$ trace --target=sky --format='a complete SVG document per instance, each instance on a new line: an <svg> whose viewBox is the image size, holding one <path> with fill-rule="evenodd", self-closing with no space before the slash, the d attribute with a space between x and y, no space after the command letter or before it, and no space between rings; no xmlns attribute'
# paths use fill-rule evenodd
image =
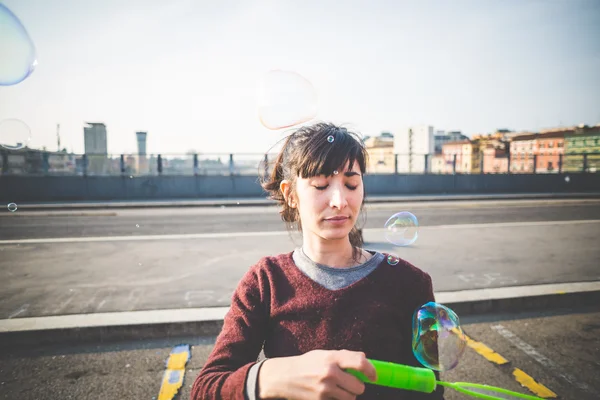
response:
<svg viewBox="0 0 600 400"><path fill-rule="evenodd" d="M103 122L107 125L109 153L136 152L135 131L148 131L148 153L183 154L191 150L201 153L265 153L289 130L269 130L260 124L257 108L257 85L267 71L279 69L296 72L311 82L318 95L317 121L333 121L370 137L385 131L394 133L409 125L430 124L437 130L460 130L469 136L502 128L520 131L535 131L552 127L600 123L600 2L595 0L491 1L340 1L154 0L52 0L0 0L19 17L36 46L38 65L31 76L17 85L0 87L0 120L18 118L32 128L30 147L56 149L56 124L60 124L62 147L82 153L84 122Z"/></svg>

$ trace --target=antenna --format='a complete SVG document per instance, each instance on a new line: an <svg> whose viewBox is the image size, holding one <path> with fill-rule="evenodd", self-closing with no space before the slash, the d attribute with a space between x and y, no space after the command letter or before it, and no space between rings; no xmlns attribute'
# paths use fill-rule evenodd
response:
<svg viewBox="0 0 600 400"><path fill-rule="evenodd" d="M60 152L60 144L61 146L60 138L60 124L57 124L56 132L57 136L57 152Z"/></svg>

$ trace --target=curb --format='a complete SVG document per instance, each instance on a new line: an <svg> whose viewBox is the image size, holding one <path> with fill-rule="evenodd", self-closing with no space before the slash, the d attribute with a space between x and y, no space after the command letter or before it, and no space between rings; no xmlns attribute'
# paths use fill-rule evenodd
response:
<svg viewBox="0 0 600 400"><path fill-rule="evenodd" d="M232 206L241 207L264 206L274 206L278 204L274 201L262 198L245 198L235 199L222 198L218 199L211 199L148 201L127 202L115 201L92 203L75 202L71 203L34 203L30 204L24 203L18 205L19 209L32 211L55 210L94 210L140 208L203 207L217 207ZM589 192L585 193L534 193L512 194L487 194L483 195L463 194L452 195L444 194L435 195L379 196L369 196L365 197L365 203L370 204L397 202L430 202L455 201L506 200L547 199L589 199L600 198L600 192Z"/></svg>
<svg viewBox="0 0 600 400"><path fill-rule="evenodd" d="M37 347L47 345L72 345L76 344L180 337L217 336L223 327L223 318L230 307L214 307L207 308L104 313L0 320L0 349L8 350L23 346ZM461 317L508 313L517 313L579 307L584 308L600 304L600 281L470 290L436 293L436 300L452 309Z"/></svg>

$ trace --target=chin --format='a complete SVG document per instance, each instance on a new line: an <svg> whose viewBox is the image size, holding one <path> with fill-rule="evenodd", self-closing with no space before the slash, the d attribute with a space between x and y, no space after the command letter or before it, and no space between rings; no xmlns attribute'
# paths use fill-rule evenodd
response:
<svg viewBox="0 0 600 400"><path fill-rule="evenodd" d="M327 230L324 230L320 232L320 236L328 240L338 240L346 238L349 236L350 230L344 229L331 229Z"/></svg>

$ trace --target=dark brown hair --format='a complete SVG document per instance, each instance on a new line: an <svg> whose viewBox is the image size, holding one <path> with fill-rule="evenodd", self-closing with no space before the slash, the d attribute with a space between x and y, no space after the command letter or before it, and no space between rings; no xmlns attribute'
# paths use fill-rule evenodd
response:
<svg viewBox="0 0 600 400"><path fill-rule="evenodd" d="M269 198L277 201L282 207L280 213L283 221L297 223L298 229L302 230L298 209L290 207L286 201L280 189L280 184L284 179L290 181L290 196L294 193L297 177L308 178L320 175L331 176L335 170L341 169L348 162L351 170L355 162L358 163L361 173L364 176L368 159L368 154L362 140L358 135L332 123L318 123L313 125L300 128L286 138L283 146L276 159L270 176L266 176L260 184L269 195ZM357 260L363 243L362 236L355 225L349 235L350 242L353 247L353 258Z"/></svg>

